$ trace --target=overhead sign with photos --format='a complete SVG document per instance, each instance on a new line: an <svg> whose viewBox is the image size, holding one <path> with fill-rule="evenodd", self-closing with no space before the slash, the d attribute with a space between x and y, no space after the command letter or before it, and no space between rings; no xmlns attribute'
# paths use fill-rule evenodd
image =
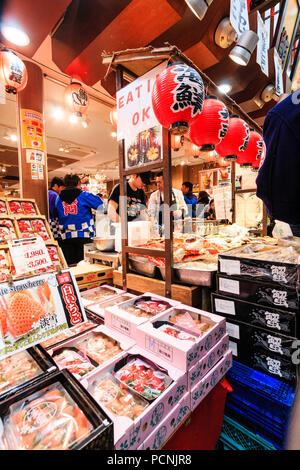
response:
<svg viewBox="0 0 300 470"><path fill-rule="evenodd" d="M22 148L37 149L44 152L46 148L45 143L45 132L43 115L36 111L28 109L21 109L21 136Z"/></svg>

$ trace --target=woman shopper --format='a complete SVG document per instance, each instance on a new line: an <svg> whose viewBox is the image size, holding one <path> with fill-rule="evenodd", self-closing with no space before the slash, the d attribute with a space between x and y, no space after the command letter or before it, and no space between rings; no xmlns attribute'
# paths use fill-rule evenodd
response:
<svg viewBox="0 0 300 470"><path fill-rule="evenodd" d="M72 265L76 264L84 258L84 244L90 243L90 239L94 236L94 222L92 213L92 209L97 209L104 204L100 197L88 192L81 190L81 182L79 176L75 174L67 174L64 179L64 183L65 189L61 191L56 201L56 209L58 214L59 224L62 240L61 245L67 264Z"/></svg>

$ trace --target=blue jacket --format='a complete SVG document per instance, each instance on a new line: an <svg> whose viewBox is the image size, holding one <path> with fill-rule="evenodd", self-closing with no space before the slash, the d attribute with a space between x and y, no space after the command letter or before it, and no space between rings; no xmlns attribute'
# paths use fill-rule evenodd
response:
<svg viewBox="0 0 300 470"><path fill-rule="evenodd" d="M196 216L196 212L197 196L194 194L190 192L186 194L183 194L185 202L188 208L188 213L189 217L191 217L195 218Z"/></svg>
<svg viewBox="0 0 300 470"><path fill-rule="evenodd" d="M263 130L263 135L267 150L265 159L260 170L256 180L257 188L257 195L265 204L269 215L278 220L291 224L300 224L300 212L299 208L300 204L300 92L296 91L270 110L266 117Z"/></svg>
<svg viewBox="0 0 300 470"><path fill-rule="evenodd" d="M55 214L56 214L55 210L55 206L56 200L58 197L58 193L57 193L51 189L49 189L48 192L49 210L49 216L50 220L56 219L55 218Z"/></svg>
<svg viewBox="0 0 300 470"><path fill-rule="evenodd" d="M90 193L76 188L62 190L56 201L56 208L58 213L59 223L59 227L61 231L61 235L62 239L77 238L89 238L94 236L94 222L91 209L96 209L103 204L101 198Z"/></svg>

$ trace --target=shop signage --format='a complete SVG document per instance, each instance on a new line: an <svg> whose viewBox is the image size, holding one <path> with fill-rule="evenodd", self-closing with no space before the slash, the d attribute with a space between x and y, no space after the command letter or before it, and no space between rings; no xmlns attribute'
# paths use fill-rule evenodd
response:
<svg viewBox="0 0 300 470"><path fill-rule="evenodd" d="M117 139L120 140L127 138L134 137L139 133L145 130L160 125L153 112L151 94L152 96L152 90L157 73L158 74L166 68L166 63L163 63L153 69L117 92L116 96L117 106Z"/></svg>
<svg viewBox="0 0 300 470"><path fill-rule="evenodd" d="M40 113L33 110L27 109L21 109L21 126L22 148L38 149L39 150L45 151L45 133L43 115Z"/></svg>
<svg viewBox="0 0 300 470"><path fill-rule="evenodd" d="M6 283L0 283L0 303L2 311L2 317L0 335L0 360L44 341L60 333L64 330L84 322L86 318L75 279L71 271L67 270L59 274L44 274L26 279L16 281L12 284Z"/></svg>
<svg viewBox="0 0 300 470"><path fill-rule="evenodd" d="M279 97L282 93L284 93L283 81L282 72L281 60L275 47L274 50L274 57L275 77L275 83L276 93Z"/></svg>
<svg viewBox="0 0 300 470"><path fill-rule="evenodd" d="M16 275L23 275L43 268L47 268L48 266L52 266L52 262L45 244L42 238L38 236L26 239L20 239L9 242L9 248L11 257L16 271Z"/></svg>
<svg viewBox="0 0 300 470"><path fill-rule="evenodd" d="M260 67L263 73L267 76L269 75L268 64L268 55L269 41L269 37L268 32L266 28L259 12L257 12L257 33L259 38L257 46L257 55L256 60Z"/></svg>
<svg viewBox="0 0 300 470"><path fill-rule="evenodd" d="M230 5L230 22L239 37L244 31L250 29L249 24L248 11L247 4L247 0L231 0Z"/></svg>
<svg viewBox="0 0 300 470"><path fill-rule="evenodd" d="M43 151L30 149L26 149L26 163L37 163L43 165L45 164L45 160L44 153Z"/></svg>
<svg viewBox="0 0 300 470"><path fill-rule="evenodd" d="M231 183L226 185L213 188L213 197L215 205L216 219L219 220L227 220L231 221L232 217L232 187Z"/></svg>

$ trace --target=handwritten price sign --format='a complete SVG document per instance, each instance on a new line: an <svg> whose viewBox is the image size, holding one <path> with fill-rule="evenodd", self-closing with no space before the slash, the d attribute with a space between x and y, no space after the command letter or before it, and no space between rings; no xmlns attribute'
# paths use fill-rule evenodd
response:
<svg viewBox="0 0 300 470"><path fill-rule="evenodd" d="M48 251L44 242L41 237L34 237L26 239L19 240L15 240L9 244L10 252L15 269L17 275L21 275L50 266L53 264L50 258Z"/></svg>

